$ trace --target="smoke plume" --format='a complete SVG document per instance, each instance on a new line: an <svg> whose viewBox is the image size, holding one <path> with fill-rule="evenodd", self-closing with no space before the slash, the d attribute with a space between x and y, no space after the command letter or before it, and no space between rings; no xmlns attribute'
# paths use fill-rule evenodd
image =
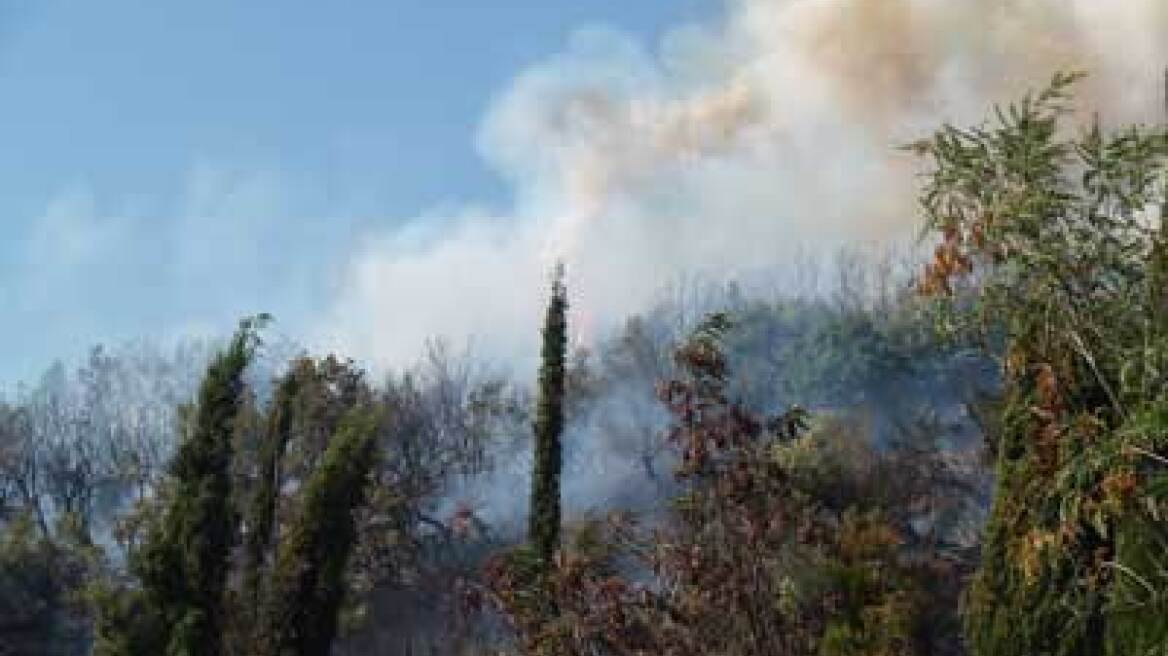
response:
<svg viewBox="0 0 1168 656"><path fill-rule="evenodd" d="M993 103L1008 101L1046 82L1055 71L1073 69L1091 73L1079 89L1080 105L1106 122L1161 119L1161 70L1168 61L1168 2L1153 0L729 0L716 21L677 26L651 47L607 30L577 32L562 53L524 71L496 98L481 126L478 147L483 157L513 186L513 206L501 213L472 208L420 217L403 230L371 236L351 259L334 309L320 331L323 340L374 362L388 365L408 361L427 337L441 335L459 340L473 336L488 353L509 358L533 356L547 270L555 259L566 262L577 330L594 331L645 305L657 289L684 274L733 278L781 268L798 251L899 241L914 234L916 162L895 147L925 134L942 123L979 121Z"/></svg>

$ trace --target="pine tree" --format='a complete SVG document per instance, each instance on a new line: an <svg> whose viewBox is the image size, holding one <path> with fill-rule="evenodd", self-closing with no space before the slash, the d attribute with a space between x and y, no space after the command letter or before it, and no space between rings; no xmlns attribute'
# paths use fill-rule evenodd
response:
<svg viewBox="0 0 1168 656"><path fill-rule="evenodd" d="M346 564L358 536L354 513L365 501L367 479L375 461L375 440L378 423L377 413L358 407L349 414L331 440L318 468L310 478L305 491L300 515L280 545L265 607L265 617L256 651L260 656L314 656L328 654L337 631L338 615L344 597Z"/></svg>
<svg viewBox="0 0 1168 656"><path fill-rule="evenodd" d="M539 393L536 419L533 426L535 442L534 466L531 491L529 523L529 539L536 555L545 566L550 564L559 545L561 524L560 480L562 465L562 452L561 437L563 431L567 329L566 315L568 303L563 277L563 267L559 264L554 273L543 331L542 360L539 376Z"/></svg>

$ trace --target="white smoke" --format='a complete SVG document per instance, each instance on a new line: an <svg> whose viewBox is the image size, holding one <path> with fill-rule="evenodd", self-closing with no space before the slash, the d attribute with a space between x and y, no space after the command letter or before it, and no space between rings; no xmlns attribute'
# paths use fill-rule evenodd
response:
<svg viewBox="0 0 1168 656"><path fill-rule="evenodd" d="M724 279L780 267L799 250L903 240L915 233L915 161L895 148L943 123L979 121L993 103L1006 101L1045 83L1056 70L1083 69L1092 75L1080 88L1081 105L1110 122L1159 119L1162 69L1168 62L1168 3L1163 0L728 0L723 16L710 24L679 25L651 48L619 34L595 30L577 33L563 53L524 71L499 95L482 124L478 146L484 158L514 186L513 208L502 216L474 210L418 217L407 229L369 237L352 257L335 306L319 332L323 341L378 364L410 362L426 338L441 335L460 340L473 335L488 353L511 358L534 355L547 270L557 258L566 262L577 329L590 332L644 306L659 288L684 274L705 272Z"/></svg>

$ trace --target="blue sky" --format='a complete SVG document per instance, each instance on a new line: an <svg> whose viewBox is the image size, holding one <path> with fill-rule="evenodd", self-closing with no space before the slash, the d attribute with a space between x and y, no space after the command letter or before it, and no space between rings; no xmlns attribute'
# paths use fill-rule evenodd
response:
<svg viewBox="0 0 1168 656"><path fill-rule="evenodd" d="M466 0L309 2L305 0L205 0L198 2L151 0L11 0L0 3L0 308L0 384L33 377L55 357L73 359L95 342L228 330L239 313L265 310L276 314L290 333L322 306L334 282L338 258L367 232L448 204L507 204L508 187L487 168L475 152L475 135L484 111L519 70L561 50L573 32L587 26L609 26L649 44L668 27L716 12L718 0Z"/></svg>

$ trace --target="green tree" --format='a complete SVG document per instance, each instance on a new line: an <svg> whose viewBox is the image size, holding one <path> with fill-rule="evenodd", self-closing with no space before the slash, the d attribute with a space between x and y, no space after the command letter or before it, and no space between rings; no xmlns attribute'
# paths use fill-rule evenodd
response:
<svg viewBox="0 0 1168 656"><path fill-rule="evenodd" d="M560 541L561 515L560 483L562 464L562 451L561 438L563 430L567 335L567 298L562 265L555 268L543 331L542 360L538 381L538 402L534 427L534 467L532 480L528 534L536 555L545 566L551 563Z"/></svg>
<svg viewBox="0 0 1168 656"><path fill-rule="evenodd" d="M339 611L347 589L347 563L359 537L355 513L365 503L366 481L374 465L380 417L362 374L349 363L333 359L298 358L279 382L265 413L251 406L241 375L258 342L254 321L246 320L228 348L210 365L195 406L186 413L187 437L172 462L170 475L157 499L146 501L130 519L144 524L128 533L142 538L130 551L129 570L138 583L95 592L99 614L94 652L100 656L151 654L189 655L248 654L327 654L337 631ZM238 558L231 556L243 514L247 530ZM247 505L245 513L237 512L236 505Z"/></svg>
<svg viewBox="0 0 1168 656"><path fill-rule="evenodd" d="M266 428L258 452L258 472L247 520L248 529L245 541L244 581L245 599L250 614L254 617L262 602L262 584L267 565L275 529L280 483L280 464L291 436L294 413L294 402L300 387L300 381L294 370L284 377L278 385L268 413Z"/></svg>
<svg viewBox="0 0 1168 656"><path fill-rule="evenodd" d="M213 359L201 385L186 434L170 466L169 477L160 493L164 510L159 520L150 524L142 543L129 553L129 566L142 588L122 594L111 593L100 596L95 649L96 654L167 654L175 656L217 656L223 652L224 604L231 549L235 541L239 519L232 502L231 465L235 421L245 392L244 372L258 345L257 329L267 318L246 318L226 348Z"/></svg>
<svg viewBox="0 0 1168 656"><path fill-rule="evenodd" d="M1162 519L1168 506L1168 381L1162 376L1168 357L1168 331L1164 327L1162 257L1165 235L1150 219L1149 208L1166 203L1160 183L1168 169L1168 132L1135 126L1108 133L1096 124L1075 137L1062 120L1068 111L1069 89L1079 75L1058 75L1047 89L997 112L995 123L963 130L949 126L913 147L934 166L922 196L928 226L941 240L922 280L923 291L939 296L942 327L979 338L1002 354L1003 384L1000 421L995 422L996 483L980 568L965 599L966 629L974 653L983 656L1014 654L1078 655L1156 653L1168 640L1168 560L1168 529Z"/></svg>
<svg viewBox="0 0 1168 656"><path fill-rule="evenodd" d="M268 656L303 656L328 654L337 631L338 615L346 588L345 572L348 560L357 539L357 528L354 513L365 501L368 476L374 465L378 415L367 407L352 410L335 434L305 489L300 515L281 542L269 590L257 653Z"/></svg>
<svg viewBox="0 0 1168 656"><path fill-rule="evenodd" d="M61 515L52 535L44 535L30 513L24 512L0 522L0 655L16 654L38 656L81 653L87 644L88 622L79 594L103 564L99 548L91 542L82 522L72 515Z"/></svg>

